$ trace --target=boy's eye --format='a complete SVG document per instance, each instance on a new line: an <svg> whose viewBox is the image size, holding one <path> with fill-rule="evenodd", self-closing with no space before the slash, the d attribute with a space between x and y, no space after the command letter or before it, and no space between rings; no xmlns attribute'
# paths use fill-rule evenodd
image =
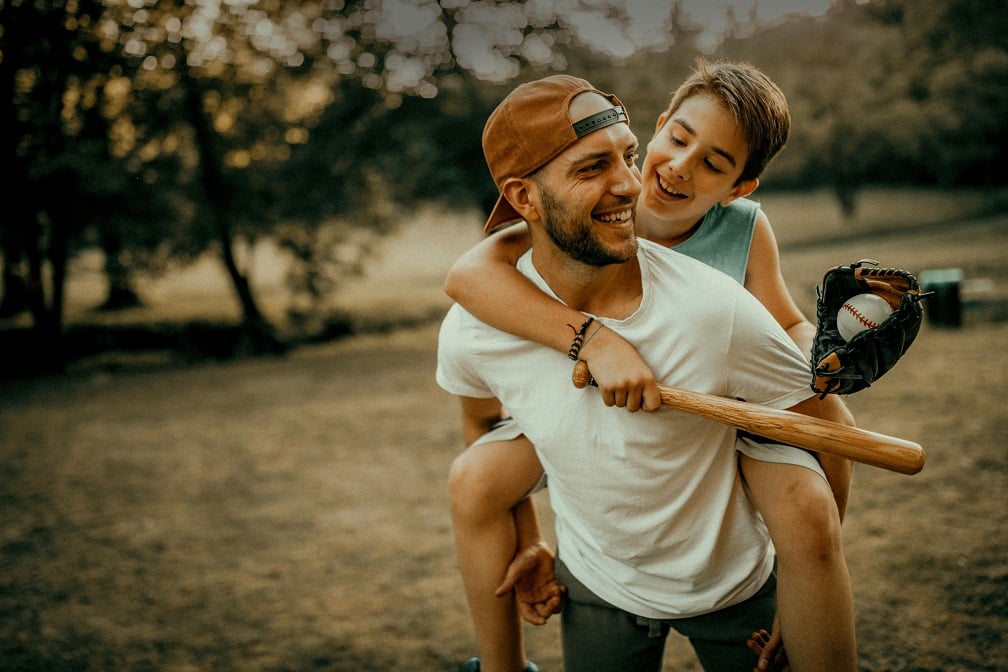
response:
<svg viewBox="0 0 1008 672"><path fill-rule="evenodd" d="M720 174L725 172L719 168L715 163L709 160L705 160L705 164L710 171Z"/></svg>

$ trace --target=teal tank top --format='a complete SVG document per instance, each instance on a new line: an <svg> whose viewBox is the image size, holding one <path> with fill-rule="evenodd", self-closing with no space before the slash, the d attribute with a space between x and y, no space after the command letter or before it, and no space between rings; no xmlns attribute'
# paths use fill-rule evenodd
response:
<svg viewBox="0 0 1008 672"><path fill-rule="evenodd" d="M671 248L676 251L701 261L731 276L740 284L744 284L747 263L757 214L760 208L759 204L748 199L742 198L733 201L727 206L717 204L708 211L697 230L685 241Z"/></svg>

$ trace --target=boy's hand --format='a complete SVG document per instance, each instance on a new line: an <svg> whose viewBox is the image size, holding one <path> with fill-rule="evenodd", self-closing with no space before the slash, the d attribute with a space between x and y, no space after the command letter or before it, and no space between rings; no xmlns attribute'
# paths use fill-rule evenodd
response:
<svg viewBox="0 0 1008 672"><path fill-rule="evenodd" d="M656 411L661 407L661 401L654 374L632 345L609 328L603 327L582 348L579 355L586 363L606 405L624 407L632 413L639 410Z"/></svg>
<svg viewBox="0 0 1008 672"><path fill-rule="evenodd" d="M509 565L503 582L494 593L498 597L502 597L514 591L520 615L525 620L534 625L545 625L550 616L560 611L561 599L566 589L556 583L554 555L544 542L538 542L519 551Z"/></svg>

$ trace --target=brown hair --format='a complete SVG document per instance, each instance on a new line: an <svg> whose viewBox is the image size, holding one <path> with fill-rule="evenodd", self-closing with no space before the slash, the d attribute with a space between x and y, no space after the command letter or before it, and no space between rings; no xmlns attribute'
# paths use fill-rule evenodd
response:
<svg viewBox="0 0 1008 672"><path fill-rule="evenodd" d="M700 58L693 74L674 93L665 114L669 118L686 99L696 95L707 95L716 99L733 114L750 153L739 178L739 182L758 178L770 162L785 145L790 131L790 115L786 98L777 85L758 69L747 63L711 62Z"/></svg>

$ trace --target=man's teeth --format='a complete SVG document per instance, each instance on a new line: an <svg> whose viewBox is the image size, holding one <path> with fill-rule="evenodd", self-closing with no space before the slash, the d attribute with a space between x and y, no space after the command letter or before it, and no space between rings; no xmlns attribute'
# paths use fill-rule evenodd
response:
<svg viewBox="0 0 1008 672"><path fill-rule="evenodd" d="M632 208L621 212L601 215L597 215L597 219L608 223L623 222L628 221L632 216Z"/></svg>

